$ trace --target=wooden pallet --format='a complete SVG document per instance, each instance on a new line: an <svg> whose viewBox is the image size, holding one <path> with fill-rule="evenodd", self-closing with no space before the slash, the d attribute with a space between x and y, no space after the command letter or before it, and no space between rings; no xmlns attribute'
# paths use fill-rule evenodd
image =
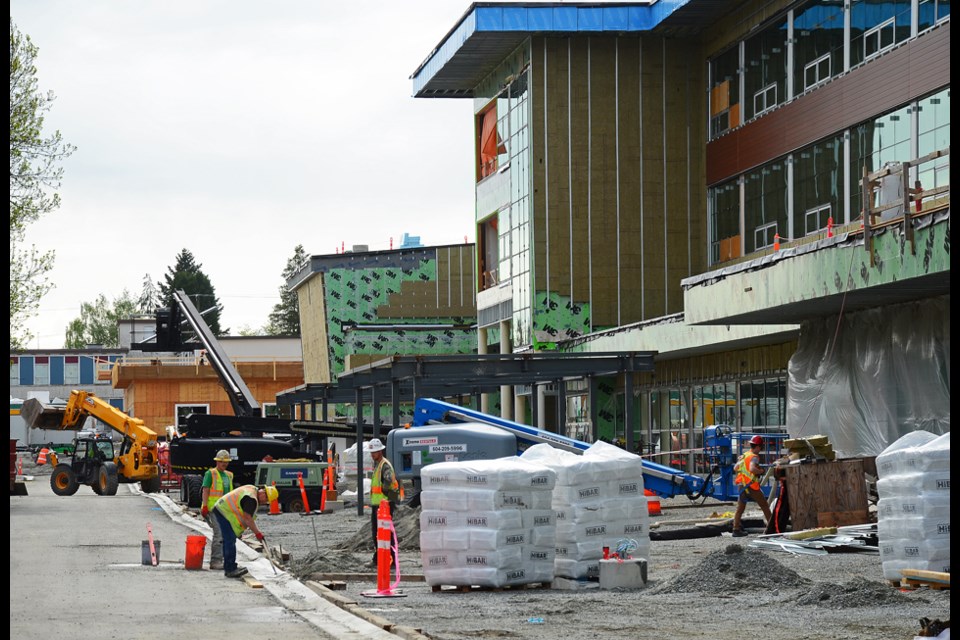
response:
<svg viewBox="0 0 960 640"><path fill-rule="evenodd" d="M950 589L950 573L910 569L903 569L901 572L901 578L900 587L913 590L925 586L933 590L937 590Z"/></svg>
<svg viewBox="0 0 960 640"><path fill-rule="evenodd" d="M515 585L506 585L498 587L471 585L432 585L432 592L455 592L460 593L490 591L511 591L533 589L552 589L552 582L535 582Z"/></svg>

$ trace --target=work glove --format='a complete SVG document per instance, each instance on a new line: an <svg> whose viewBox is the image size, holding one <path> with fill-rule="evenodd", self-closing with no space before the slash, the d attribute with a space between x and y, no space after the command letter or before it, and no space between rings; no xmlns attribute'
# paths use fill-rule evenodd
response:
<svg viewBox="0 0 960 640"><path fill-rule="evenodd" d="M201 513L202 517L206 518L209 514L209 510L207 505L203 505L201 509Z"/></svg>
<svg viewBox="0 0 960 640"><path fill-rule="evenodd" d="M263 541L264 539L264 535L261 533L263 532L257 532L255 535L255 536L258 541Z"/></svg>

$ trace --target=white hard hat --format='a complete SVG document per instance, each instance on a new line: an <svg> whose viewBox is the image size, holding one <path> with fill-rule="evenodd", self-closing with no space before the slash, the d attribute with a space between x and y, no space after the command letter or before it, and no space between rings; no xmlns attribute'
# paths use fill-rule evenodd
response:
<svg viewBox="0 0 960 640"><path fill-rule="evenodd" d="M369 441L365 446L365 449L369 452L373 452L382 451L386 448L379 439L375 438Z"/></svg>

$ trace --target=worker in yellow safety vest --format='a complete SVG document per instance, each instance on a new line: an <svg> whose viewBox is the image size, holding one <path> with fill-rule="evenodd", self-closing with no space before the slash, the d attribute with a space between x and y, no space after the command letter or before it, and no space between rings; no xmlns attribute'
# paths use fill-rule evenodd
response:
<svg viewBox="0 0 960 640"><path fill-rule="evenodd" d="M759 435L755 435L749 440L750 450L744 453L736 464L734 470L736 475L734 480L735 484L741 487L734 516L733 527L733 537L740 537L748 535L741 525L741 519L749 499L753 499L760 507L767 523L771 518L771 511L766 498L762 492L759 482L762 472L759 462L759 453L764 439Z"/></svg>
<svg viewBox="0 0 960 640"><path fill-rule="evenodd" d="M370 453L375 466L371 479L371 493L370 497L372 538L374 551L372 560L369 566L377 567L377 546L378 512L381 502L386 501L391 520L393 516L393 505L400 501L401 489L392 465L385 457L384 453L385 447L379 438L373 438L363 448ZM395 554L391 546L391 556L395 562Z"/></svg>
<svg viewBox="0 0 960 640"><path fill-rule="evenodd" d="M208 469L205 473L202 481L201 500L201 514L211 528L213 533L211 543L210 561L209 568L213 570L223 569L224 565L222 549L223 538L217 520L210 512L219 498L233 490L233 473L226 469L232 458L227 450L219 450L214 458L215 467Z"/></svg>
<svg viewBox="0 0 960 640"><path fill-rule="evenodd" d="M219 526L223 540L222 546L225 577L238 578L247 573L247 569L238 567L236 560L236 542L246 528L253 531L258 541L263 541L264 536L256 524L256 512L260 505L266 505L278 498L278 490L273 486L259 487L252 485L243 485L222 496L214 505L213 512Z"/></svg>

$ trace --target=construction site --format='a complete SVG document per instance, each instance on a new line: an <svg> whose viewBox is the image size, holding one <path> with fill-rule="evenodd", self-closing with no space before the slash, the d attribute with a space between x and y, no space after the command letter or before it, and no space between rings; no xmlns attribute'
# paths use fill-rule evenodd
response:
<svg viewBox="0 0 960 640"><path fill-rule="evenodd" d="M678 3L472 3L411 76L414 99L465 99L473 102L476 243L345 250L307 257L284 283L299 305L299 336L215 337L189 293L178 289L154 317L136 318L121 348L11 352L11 506L16 534L38 555L45 544L82 577L83 595L58 584L60 598L94 594L104 564L114 589L137 593L139 612L171 621L167 639L202 637L190 624L214 624L219 590L252 609L230 609L227 636L432 640L762 637L766 640L950 638L950 388L949 5L918 1L882 4L749 0L736 6L692 0ZM203 477L217 459L238 485L257 485L277 496L259 507L260 540L247 529L237 547L242 571L209 569L212 531L202 516ZM36 633L31 607L44 591L38 579L11 596L12 624L25 638ZM89 528L60 537L53 513L59 505ZM395 473L400 498L386 498L376 451ZM149 596L134 587L144 571L156 571ZM12 575L32 571L11 544Z"/></svg>
<svg viewBox="0 0 960 640"><path fill-rule="evenodd" d="M633 587L601 588L598 581L493 588L435 589L425 582L419 540L421 508L398 507L394 525L399 542L399 581L395 569L389 577L394 597L376 597L379 576L368 566L373 550L367 506L359 516L355 504L346 503L326 512L269 514L266 507L258 518L267 546L245 536L252 557L271 558L275 570L261 568L239 586L251 593L296 581L346 612L368 621L396 637L411 640L462 640L497 638L536 639L562 637L577 640L626 637L651 639L696 637L739 638L745 625L773 640L837 639L858 640L910 639L921 634L920 620L949 622L950 587L924 582L901 586L884 579L879 553L870 547L876 528L842 527L831 544L821 535L793 542L773 536L783 547L761 546L763 521L760 512L749 508L744 519L751 536L731 539L728 528L734 503L708 499L693 502L684 497L660 500L660 514L649 518L651 536L646 581ZM97 497L87 488L68 500L112 500L124 496L151 504L156 500L166 502L181 536L165 537L159 553L161 568L176 570L176 582L196 582L202 572L222 581L219 572L184 570L186 536L199 532L210 535L196 510L179 503L175 491L145 494L123 487L116 498ZM142 529L112 534L128 541L112 554L126 565L110 564L110 571L134 572L144 581L151 568L139 566ZM30 495L37 495L36 485L47 484L49 469L27 462L22 471L32 477ZM303 602L275 597L292 612L302 609ZM703 537L691 530L718 529ZM314 637L325 637L320 629Z"/></svg>

